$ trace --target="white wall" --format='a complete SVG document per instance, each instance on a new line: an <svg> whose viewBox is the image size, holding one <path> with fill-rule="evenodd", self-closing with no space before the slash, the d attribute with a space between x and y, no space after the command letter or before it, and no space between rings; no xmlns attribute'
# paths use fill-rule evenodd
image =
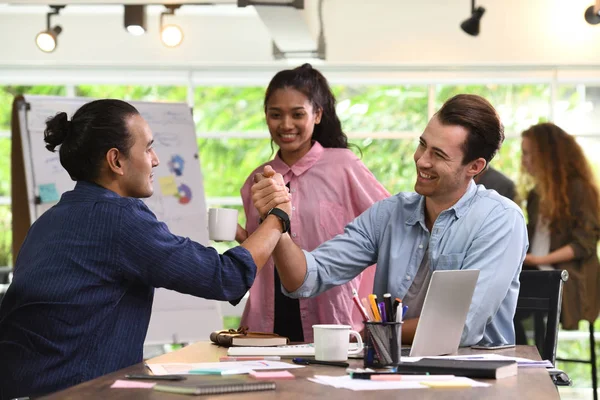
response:
<svg viewBox="0 0 600 400"><path fill-rule="evenodd" d="M586 23L582 15L593 0L478 0L478 4L486 8L479 37L470 37L460 30L459 25L470 13L470 0L324 0L325 35L327 42L327 64L375 64L489 66L514 65L587 65L597 68L600 64L600 25L593 26ZM131 36L123 28L121 11L101 12L97 6L93 14L83 15L83 6L69 13L69 6L52 22L63 27L58 49L52 54L44 54L35 47L34 37L45 25L45 15L41 12L16 12L5 6L0 9L0 66L47 65L152 65L187 67L202 65L242 65L272 63L270 33L252 8L229 8L227 12L214 12L225 7L184 7L178 16L167 18L181 25L185 32L185 40L179 48L167 49L158 41L158 14L148 16L149 33L142 37ZM315 0L306 0L313 9Z"/></svg>

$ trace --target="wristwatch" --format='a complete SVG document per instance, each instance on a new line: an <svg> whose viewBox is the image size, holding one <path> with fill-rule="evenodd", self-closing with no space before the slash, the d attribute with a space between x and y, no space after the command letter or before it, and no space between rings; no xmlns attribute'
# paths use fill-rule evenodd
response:
<svg viewBox="0 0 600 400"><path fill-rule="evenodd" d="M289 215L284 211L278 208L273 208L267 212L266 216L270 215L274 215L278 218L279 218L282 224L283 228L283 229L282 233L289 233L290 229L290 222Z"/></svg>

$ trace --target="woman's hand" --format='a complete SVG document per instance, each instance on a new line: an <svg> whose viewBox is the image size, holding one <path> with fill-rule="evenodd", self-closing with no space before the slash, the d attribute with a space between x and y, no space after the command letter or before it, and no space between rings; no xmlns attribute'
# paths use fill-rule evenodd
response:
<svg viewBox="0 0 600 400"><path fill-rule="evenodd" d="M539 257L531 254L527 254L524 260L524 265L529 266L536 266L541 264Z"/></svg>
<svg viewBox="0 0 600 400"><path fill-rule="evenodd" d="M237 225L236 233L235 238L235 240L240 244L245 241L248 237L248 232L238 224Z"/></svg>

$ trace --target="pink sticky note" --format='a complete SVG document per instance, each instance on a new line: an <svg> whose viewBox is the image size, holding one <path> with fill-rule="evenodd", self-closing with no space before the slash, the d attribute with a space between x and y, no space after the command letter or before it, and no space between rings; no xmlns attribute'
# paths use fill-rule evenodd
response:
<svg viewBox="0 0 600 400"><path fill-rule="evenodd" d="M256 379L295 379L295 376L285 369L280 371L252 371L248 374Z"/></svg>
<svg viewBox="0 0 600 400"><path fill-rule="evenodd" d="M111 388L136 388L149 389L153 388L156 384L157 383L151 382L143 382L135 381L121 380L117 380L112 384Z"/></svg>

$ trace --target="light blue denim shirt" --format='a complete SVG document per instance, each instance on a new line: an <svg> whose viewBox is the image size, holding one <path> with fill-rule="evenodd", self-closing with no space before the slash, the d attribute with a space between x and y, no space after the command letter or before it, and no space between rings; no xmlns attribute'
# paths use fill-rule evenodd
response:
<svg viewBox="0 0 600 400"><path fill-rule="evenodd" d="M348 282L370 265L377 263L374 292L379 297L388 291L394 297L404 297L412 283L426 251L429 251L430 269L435 270L479 269L480 273L461 339L461 346L492 342L515 343L513 320L519 289L519 275L528 245L526 225L522 212L516 204L492 190L488 190L472 181L467 191L456 204L439 215L433 226L431 234L426 227L424 211L425 197L415 193L400 193L375 204L345 227L345 232L324 243L312 252L304 251L307 263L307 274L301 287L288 296L293 297L312 297L332 287Z"/></svg>

